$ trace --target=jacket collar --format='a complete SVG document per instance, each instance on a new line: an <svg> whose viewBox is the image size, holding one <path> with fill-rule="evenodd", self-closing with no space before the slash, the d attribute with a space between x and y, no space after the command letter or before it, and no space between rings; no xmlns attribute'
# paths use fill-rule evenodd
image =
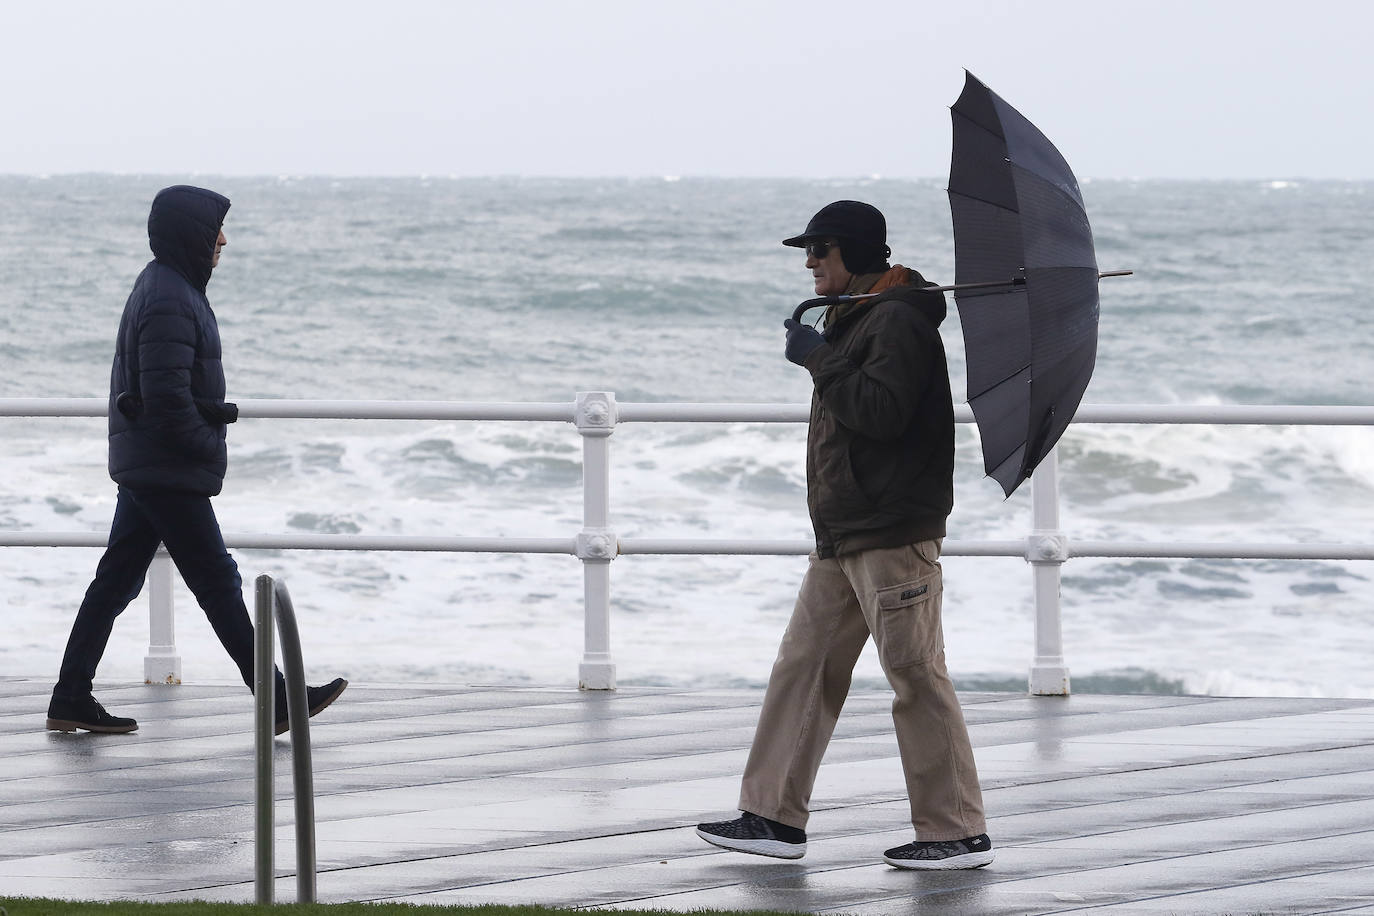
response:
<svg viewBox="0 0 1374 916"><path fill-rule="evenodd" d="M824 316L825 337L833 341L844 328L869 310L878 302L892 298L900 298L917 308L936 328L941 324L947 313L943 294L917 294L926 281L917 271L896 265L885 271L852 277L845 295L877 294L866 298L830 306Z"/></svg>

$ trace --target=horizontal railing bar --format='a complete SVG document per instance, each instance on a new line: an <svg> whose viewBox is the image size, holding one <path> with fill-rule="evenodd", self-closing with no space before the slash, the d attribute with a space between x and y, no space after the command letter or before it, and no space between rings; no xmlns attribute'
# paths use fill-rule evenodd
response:
<svg viewBox="0 0 1374 916"><path fill-rule="evenodd" d="M226 546L239 549L282 549L477 553L576 554L575 538L373 536L340 534L296 535L255 535L225 535ZM1325 544L1231 543L1203 542L1159 543L1068 539L1068 557L1269 560L1374 560L1374 546ZM814 541L795 539L685 539L620 537L617 542L619 555L806 555L814 549ZM105 547L107 536L97 533L0 531L0 547ZM1026 540L945 540L942 552L943 556L1024 557L1028 546Z"/></svg>
<svg viewBox="0 0 1374 916"><path fill-rule="evenodd" d="M324 401L279 399L246 399L238 402L241 418L342 419L382 420L386 419L449 420L573 421L575 409L573 402L485 402L344 400Z"/></svg>
<svg viewBox="0 0 1374 916"><path fill-rule="evenodd" d="M0 398L0 417L105 417L107 413L107 398Z"/></svg>
<svg viewBox="0 0 1374 916"><path fill-rule="evenodd" d="M269 399L244 399L238 401L239 416L246 419L483 420L573 421L575 407L573 402L489 402ZM107 400L103 398L0 398L0 417L105 417L107 412Z"/></svg>
<svg viewBox="0 0 1374 916"><path fill-rule="evenodd" d="M1069 538L1067 544L1069 557L1156 558L1186 559L1307 560L1374 560L1374 546L1335 544L1214 543L1183 542L1164 544L1144 542L1081 540Z"/></svg>
<svg viewBox="0 0 1374 916"><path fill-rule="evenodd" d="M619 555L705 555L709 554L766 555L782 556L789 555L805 555L816 549L813 540L733 540L725 539L705 541L701 540L661 538L617 538Z"/></svg>
<svg viewBox="0 0 1374 916"><path fill-rule="evenodd" d="M694 403L617 403L618 421L625 422L805 422L809 419L809 406L804 404L760 403L716 404Z"/></svg>
<svg viewBox="0 0 1374 916"><path fill-rule="evenodd" d="M1101 404L1097 405L1081 405L1074 415L1073 423L1128 423L1151 424L1238 425L1374 425L1374 406L1290 405L1156 405Z"/></svg>
<svg viewBox="0 0 1374 916"><path fill-rule="evenodd" d="M1074 416L1073 423L1100 423L1226 425L1374 425L1374 407L1360 406L1300 405L1157 405L1102 404L1080 406ZM616 408L620 421L755 422L804 422L810 417L807 405L767 404L619 403ZM955 405L954 415L957 422L970 423L974 421L973 410L966 404Z"/></svg>
<svg viewBox="0 0 1374 916"><path fill-rule="evenodd" d="M0 547L105 547L108 542L108 534L29 531L0 531Z"/></svg>
<svg viewBox="0 0 1374 916"><path fill-rule="evenodd" d="M270 535L266 534L233 535L225 534L226 547L241 549L293 549L314 550L483 553L558 554L576 555L576 538L454 537L432 536L380 536L337 534ZM105 547L107 535L94 533L0 531L0 547Z"/></svg>
<svg viewBox="0 0 1374 916"><path fill-rule="evenodd" d="M504 402L256 399L237 401L242 419L479 420L574 421L575 405L571 402ZM1182 424L1207 425L1374 425L1374 406L1290 405L1160 405L1102 404L1079 406L1074 423ZM616 404L617 419L628 422L806 422L809 410L805 404L761 403L682 403L632 402ZM0 398L0 417L105 417L108 403L105 398ZM960 404L954 408L956 422L973 423L973 412L967 404Z"/></svg>
<svg viewBox="0 0 1374 916"><path fill-rule="evenodd" d="M941 549L942 556L1024 557L1026 552L1026 540L978 541L944 540Z"/></svg>
<svg viewBox="0 0 1374 916"><path fill-rule="evenodd" d="M619 555L807 555L816 548L813 540L680 539L631 537L618 539ZM941 553L946 556L1024 556L1026 548L1025 540L985 541L960 541L946 540Z"/></svg>
<svg viewBox="0 0 1374 916"><path fill-rule="evenodd" d="M242 549L304 549L370 551L493 553L553 554L576 555L576 538L521 538L487 537L326 535L242 535L236 537L226 536L226 546Z"/></svg>

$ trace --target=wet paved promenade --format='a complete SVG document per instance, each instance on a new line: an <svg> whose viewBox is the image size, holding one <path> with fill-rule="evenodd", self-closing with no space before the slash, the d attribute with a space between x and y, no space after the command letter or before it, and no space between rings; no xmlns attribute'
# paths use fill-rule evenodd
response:
<svg viewBox="0 0 1374 916"><path fill-rule="evenodd" d="M852 696L817 784L807 858L787 863L714 850L696 838L690 825L731 813L761 696L756 690L623 689L609 694L570 690L354 684L337 705L313 721L320 901L399 900L417 903L514 903L656 909L765 908L862 914L1021 914L1095 911L1130 914L1374 913L1374 701L1080 696L1058 699L987 693L963 694L999 858L986 870L940 874L897 871L881 863L881 850L911 839L900 770L884 694ZM98 686L97 695L113 710L139 718L140 732L123 736L64 735L43 731L48 683L0 677L0 905L15 897L253 900L253 751L250 696L234 685ZM295 900L289 747L277 739L277 901Z"/></svg>

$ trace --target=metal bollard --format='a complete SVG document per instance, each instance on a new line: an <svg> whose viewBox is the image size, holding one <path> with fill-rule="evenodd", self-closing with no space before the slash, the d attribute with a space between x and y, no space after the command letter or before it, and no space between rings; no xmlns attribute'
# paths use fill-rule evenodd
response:
<svg viewBox="0 0 1374 916"><path fill-rule="evenodd" d="M297 894L298 903L314 903L316 894L316 865L314 800L307 692L300 640L293 606L286 585L262 574L256 581L255 658L254 670L256 775L255 812L255 880L256 902L260 905L272 905L274 890L274 783L273 760L275 729L275 669L273 663L272 631L274 619L281 639L293 768L293 784L296 816Z"/></svg>
<svg viewBox="0 0 1374 916"><path fill-rule="evenodd" d="M304 672L302 651L293 604L284 582L277 581L274 589L279 633L281 641L288 708L289 734L292 751L297 863L297 903L314 903L316 891L316 864L313 774L306 678Z"/></svg>
<svg viewBox="0 0 1374 916"><path fill-rule="evenodd" d="M254 671L255 747L255 900L260 906L273 904L274 872L274 785L273 754L275 717L274 712L273 586L271 577L262 574L255 582L255 648Z"/></svg>

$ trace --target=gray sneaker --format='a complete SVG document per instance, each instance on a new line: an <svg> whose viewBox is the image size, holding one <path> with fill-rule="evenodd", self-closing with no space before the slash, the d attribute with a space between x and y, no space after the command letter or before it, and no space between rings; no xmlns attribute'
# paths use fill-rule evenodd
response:
<svg viewBox="0 0 1374 916"><path fill-rule="evenodd" d="M991 841L985 833L961 840L949 841L914 842L884 851L884 861L890 865L902 869L941 870L970 869L982 867L992 863L994 856Z"/></svg>
<svg viewBox="0 0 1374 916"><path fill-rule="evenodd" d="M806 831L748 812L742 812L742 816L734 820L699 824L696 831L698 836L711 844L734 851L785 859L798 859L805 855L806 847Z"/></svg>

